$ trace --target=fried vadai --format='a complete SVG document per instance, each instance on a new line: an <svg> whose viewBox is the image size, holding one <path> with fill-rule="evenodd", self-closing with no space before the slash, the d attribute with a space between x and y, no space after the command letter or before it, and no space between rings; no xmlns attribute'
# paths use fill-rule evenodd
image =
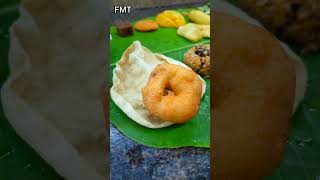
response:
<svg viewBox="0 0 320 180"><path fill-rule="evenodd" d="M198 111L202 93L202 83L196 73L190 69L181 66L168 63L164 63L159 65L152 71L146 86L142 89L143 101L145 106L148 111L154 116L164 121L168 121L176 123L183 123L189 120L196 115Z"/></svg>

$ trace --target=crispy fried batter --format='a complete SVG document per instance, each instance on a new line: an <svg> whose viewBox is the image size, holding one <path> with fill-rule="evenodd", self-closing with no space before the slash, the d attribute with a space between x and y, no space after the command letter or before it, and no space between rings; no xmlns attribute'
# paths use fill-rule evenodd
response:
<svg viewBox="0 0 320 180"><path fill-rule="evenodd" d="M202 91L202 83L198 76L192 70L185 68L181 66L168 63L164 63L157 66L152 72L149 78L147 85L143 88L143 92L142 92L144 104L146 108L150 113L156 117L160 118L161 120L168 121L176 123L183 123L189 120L197 114L199 107Z"/></svg>

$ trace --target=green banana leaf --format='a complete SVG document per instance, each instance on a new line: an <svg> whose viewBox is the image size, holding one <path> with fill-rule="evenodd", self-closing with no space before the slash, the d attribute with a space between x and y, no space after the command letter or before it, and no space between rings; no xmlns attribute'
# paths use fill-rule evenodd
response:
<svg viewBox="0 0 320 180"><path fill-rule="evenodd" d="M202 100L200 109L196 117L184 124L177 125L173 125L169 127L158 129L149 129L138 124L129 118L116 106L112 100L110 103L110 121L116 127L125 135L131 139L141 144L148 146L162 148L171 148L191 146L200 147L210 147L210 81L206 79L206 92ZM183 60L183 55L187 50L195 45L195 44L177 35L177 28L160 28L156 31L150 32L142 32L134 31L134 36L120 37L117 33L115 27L111 27L110 32L112 39L110 42L110 89L112 85L112 71L115 66L115 63L120 59L122 54L135 40L139 40L141 44L149 49L153 52L157 52L177 60ZM208 43L210 39L203 39L200 43ZM179 11L187 11L190 9L179 9ZM150 17L150 19L154 19L154 17Z"/></svg>
<svg viewBox="0 0 320 180"><path fill-rule="evenodd" d="M116 106L114 102L111 99L110 106L110 121L124 134L131 139L137 142L147 146L162 148L173 148L190 146L201 147L210 147L210 80L206 80L206 92L201 101L200 109L197 115L191 120L186 123L178 125L173 125L165 128L157 129L152 129L144 127L135 122L128 117L122 112L120 108ZM171 58L177 59L181 58L181 55L184 54L187 48L182 49L177 51L171 52L167 52L166 54L171 54ZM112 72L115 66L113 64L110 68L110 89L112 85Z"/></svg>

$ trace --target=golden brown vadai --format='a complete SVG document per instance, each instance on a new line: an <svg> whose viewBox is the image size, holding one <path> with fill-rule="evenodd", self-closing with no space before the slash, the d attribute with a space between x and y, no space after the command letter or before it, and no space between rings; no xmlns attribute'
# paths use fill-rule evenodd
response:
<svg viewBox="0 0 320 180"><path fill-rule="evenodd" d="M159 65L152 71L146 86L143 89L142 96L143 94L143 101L146 108L152 115L162 120L177 123L183 123L189 120L198 113L199 107L202 91L202 83L196 73L190 69L181 66L168 63L164 63Z"/></svg>

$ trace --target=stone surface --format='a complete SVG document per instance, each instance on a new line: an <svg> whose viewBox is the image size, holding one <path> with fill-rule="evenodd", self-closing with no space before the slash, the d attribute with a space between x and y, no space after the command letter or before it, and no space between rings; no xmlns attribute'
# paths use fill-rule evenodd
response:
<svg viewBox="0 0 320 180"><path fill-rule="evenodd" d="M129 139L121 133L111 124L110 131L110 180L131 179L145 179L143 180L153 179L210 179L210 149L206 148L198 148L192 147L169 149L161 149L148 147L139 144Z"/></svg>

